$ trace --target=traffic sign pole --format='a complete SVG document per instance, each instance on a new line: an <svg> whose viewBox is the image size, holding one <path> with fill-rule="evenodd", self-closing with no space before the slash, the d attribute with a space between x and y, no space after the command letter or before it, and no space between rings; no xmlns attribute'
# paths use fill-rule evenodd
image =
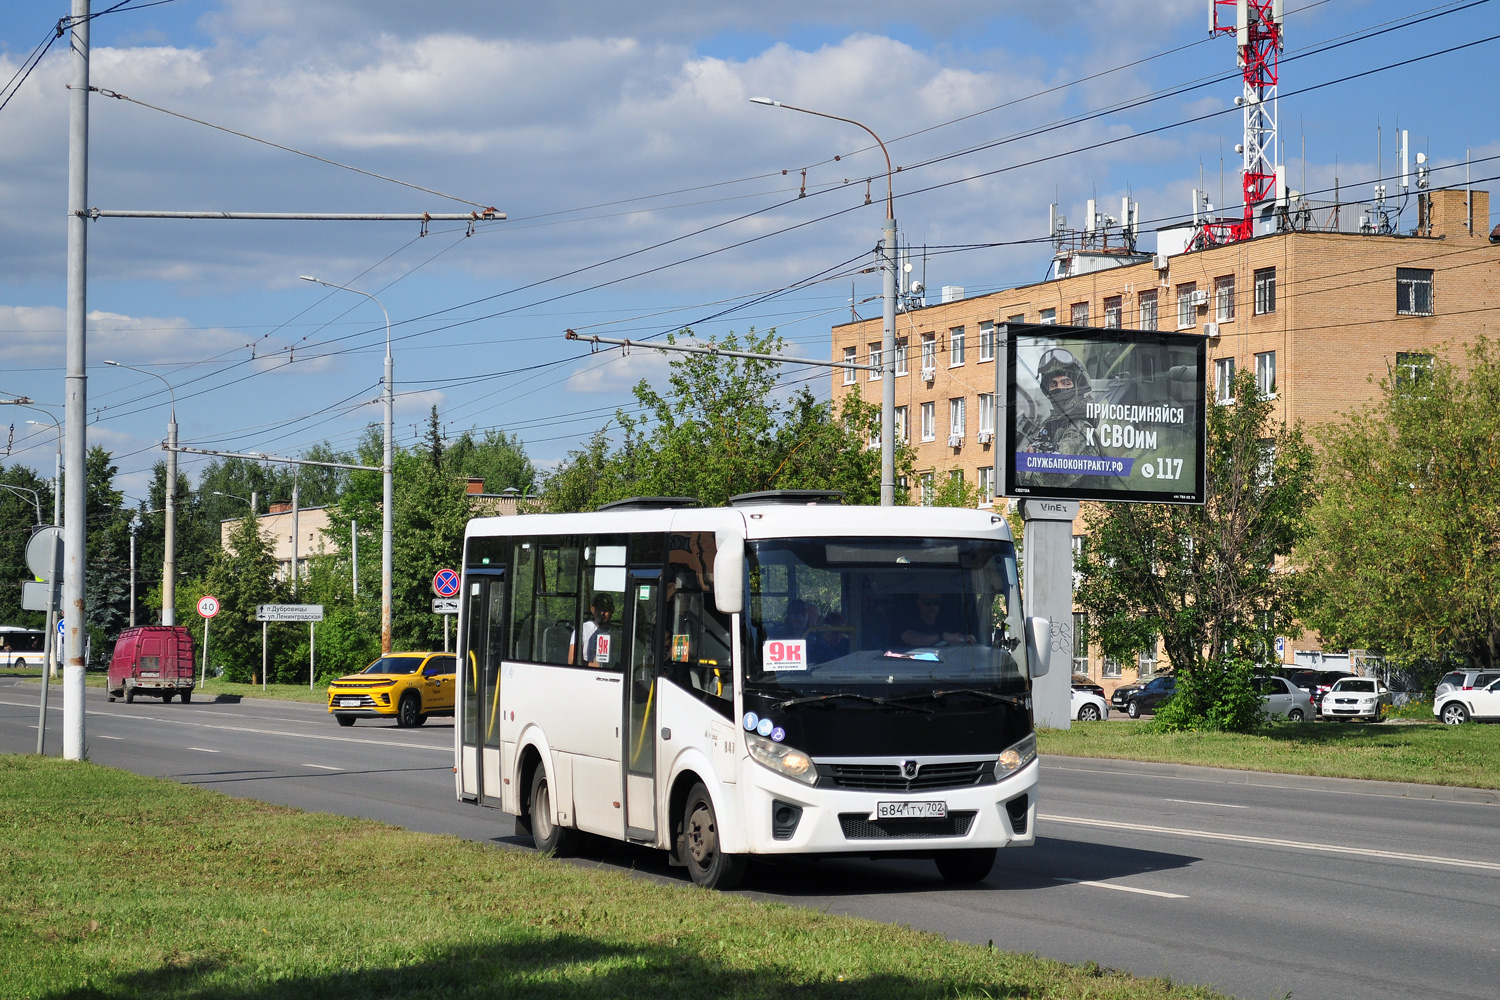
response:
<svg viewBox="0 0 1500 1000"><path fill-rule="evenodd" d="M206 672L209 648L209 624L211 620L219 611L220 607L216 597L209 595L203 595L198 601L196 606L197 612L204 620L204 637L202 663L199 686L201 690L206 684Z"/></svg>

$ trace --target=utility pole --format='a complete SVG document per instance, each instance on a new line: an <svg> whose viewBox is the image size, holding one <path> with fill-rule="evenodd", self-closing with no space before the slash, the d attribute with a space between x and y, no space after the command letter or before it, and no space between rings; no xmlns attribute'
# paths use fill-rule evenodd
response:
<svg viewBox="0 0 1500 1000"><path fill-rule="evenodd" d="M86 756L85 727L86 622L85 592L87 488L86 265L88 166L90 0L72 0L69 24L72 70L69 99L69 149L68 172L65 412L66 456L63 597L66 660L63 681L63 759L82 760Z"/></svg>

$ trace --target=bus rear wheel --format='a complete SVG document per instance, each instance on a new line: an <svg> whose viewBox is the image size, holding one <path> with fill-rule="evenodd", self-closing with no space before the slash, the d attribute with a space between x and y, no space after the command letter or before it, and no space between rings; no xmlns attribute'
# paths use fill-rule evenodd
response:
<svg viewBox="0 0 1500 1000"><path fill-rule="evenodd" d="M997 852L993 847L988 849L968 849L948 851L938 855L935 859L936 866L943 879L949 882L959 884L970 884L979 882L988 876L994 865Z"/></svg>
<svg viewBox="0 0 1500 1000"><path fill-rule="evenodd" d="M561 826L555 822L550 793L550 788L544 768L539 763L532 780L529 804L529 815L534 843L538 851L558 857L566 857L577 853L580 836L578 830Z"/></svg>
<svg viewBox="0 0 1500 1000"><path fill-rule="evenodd" d="M682 834L682 858L694 883L704 889L731 889L737 886L743 878L747 862L743 855L731 855L723 853L718 835L716 812L706 787L700 783L693 786L686 800Z"/></svg>

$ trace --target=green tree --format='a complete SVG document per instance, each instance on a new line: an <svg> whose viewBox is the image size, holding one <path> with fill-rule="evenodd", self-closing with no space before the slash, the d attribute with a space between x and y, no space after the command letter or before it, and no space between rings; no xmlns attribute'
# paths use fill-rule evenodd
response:
<svg viewBox="0 0 1500 1000"><path fill-rule="evenodd" d="M1401 666L1454 654L1486 669L1500 664L1500 345L1481 337L1466 350L1462 364L1435 358L1430 367L1412 366L1381 382L1378 400L1325 431L1319 502L1310 514L1311 534L1298 553L1311 594L1307 619L1333 647L1369 648Z"/></svg>
<svg viewBox="0 0 1500 1000"><path fill-rule="evenodd" d="M474 477L483 478L486 493L499 493L510 487L526 493L536 487L537 473L519 438L498 430L487 430L477 438L471 429L446 444L443 454L444 467L452 474L462 478Z"/></svg>
<svg viewBox="0 0 1500 1000"><path fill-rule="evenodd" d="M569 457L544 485L543 504L550 511L587 510L609 501L635 495L691 495L707 506L720 505L736 494L772 489L841 489L848 503L876 503L879 497L879 451L868 446L878 430L878 408L850 397L835 417L831 404L819 401L804 388L783 405L777 398L778 362L716 355L684 354L672 359L666 392L658 391L643 379L633 391L645 415L616 414L622 441L613 451L603 429ZM758 337L752 330L743 344L731 333L719 347L756 353L778 353L783 342L773 333ZM898 448L898 471L910 471L910 449Z"/></svg>
<svg viewBox="0 0 1500 1000"><path fill-rule="evenodd" d="M21 610L22 584L33 579L25 560L25 549L38 522L38 506L43 523L52 523L52 493L50 484L25 466L13 465L8 468L0 467L0 623L41 629L45 623L45 613Z"/></svg>
<svg viewBox="0 0 1500 1000"><path fill-rule="evenodd" d="M1298 615L1298 576L1278 567L1300 539L1306 510L1312 499L1313 454L1300 429L1275 422L1273 401L1261 396L1250 373L1242 373L1234 381L1234 403L1209 407L1205 475L1206 502L1201 506L1113 503L1090 505L1085 514L1089 540L1076 568L1082 578L1075 598L1107 655L1122 657L1144 650L1159 634L1179 682L1173 710L1164 714L1171 725L1243 729L1256 723L1258 703L1249 688L1249 666L1270 660L1269 644L1276 632L1289 630Z"/></svg>
<svg viewBox="0 0 1500 1000"><path fill-rule="evenodd" d="M244 516L234 528L199 586L191 577L179 583L177 591L178 622L191 627L199 644L202 640L202 620L193 609L199 597L208 592L217 598L221 607L210 627L209 663L222 668L226 679L246 683L260 673L262 632L256 613L257 605L285 601L285 585L275 577L277 567L270 541L261 533L256 519ZM276 635L268 634L270 663L279 665L284 655L282 645L287 638L281 630L272 630ZM275 677L280 666L273 666L271 676Z"/></svg>

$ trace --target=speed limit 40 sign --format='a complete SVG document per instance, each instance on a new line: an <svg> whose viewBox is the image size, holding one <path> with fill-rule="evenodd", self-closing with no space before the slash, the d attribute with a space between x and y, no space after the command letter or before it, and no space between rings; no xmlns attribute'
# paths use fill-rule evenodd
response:
<svg viewBox="0 0 1500 1000"><path fill-rule="evenodd" d="M218 599L214 596L206 595L199 599L196 606L197 612L200 616L206 619L210 619L218 614L220 607Z"/></svg>

